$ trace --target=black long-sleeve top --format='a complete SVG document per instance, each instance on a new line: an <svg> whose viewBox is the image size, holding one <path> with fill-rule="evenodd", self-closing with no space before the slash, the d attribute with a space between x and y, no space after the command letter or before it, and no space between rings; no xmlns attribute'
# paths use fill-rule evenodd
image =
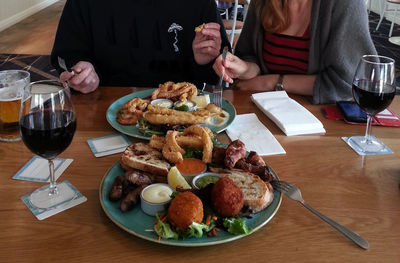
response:
<svg viewBox="0 0 400 263"><path fill-rule="evenodd" d="M67 0L59 24L51 56L53 66L61 72L57 59L58 55L65 59L67 66L72 66L81 61L88 61L93 64L99 76L102 85L155 87L166 81L188 81L200 86L203 82L215 84L218 78L212 68L213 61L206 65L199 65L195 62L192 47L192 43L195 36L195 27L203 23L216 22L221 25L222 47L229 44L223 25L214 0L199 0L192 2L185 0L115 0L111 1L103 0Z"/></svg>

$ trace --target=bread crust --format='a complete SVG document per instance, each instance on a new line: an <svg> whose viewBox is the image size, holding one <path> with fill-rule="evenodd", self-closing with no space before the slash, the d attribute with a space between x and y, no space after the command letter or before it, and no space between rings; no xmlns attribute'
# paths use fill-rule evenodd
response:
<svg viewBox="0 0 400 263"><path fill-rule="evenodd" d="M211 171L219 173L223 177L227 177L234 181L237 186L241 189L244 195L244 204L251 207L254 213L258 213L264 209L270 204L272 203L274 196L272 187L270 183L262 181L259 176L239 169L228 169L214 168L210 168Z"/></svg>
<svg viewBox="0 0 400 263"><path fill-rule="evenodd" d="M121 160L122 166L129 167L154 174L154 175L167 176L170 168L170 164L162 158L162 153L146 144L142 143L136 143L127 147L122 155Z"/></svg>

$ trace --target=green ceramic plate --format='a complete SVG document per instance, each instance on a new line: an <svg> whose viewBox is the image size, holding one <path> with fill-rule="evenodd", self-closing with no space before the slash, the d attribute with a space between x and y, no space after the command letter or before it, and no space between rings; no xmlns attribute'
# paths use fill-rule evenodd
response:
<svg viewBox="0 0 400 263"><path fill-rule="evenodd" d="M108 197L108 193L116 177L120 175L125 175L118 161L103 177L99 190L100 200L103 209L107 216L118 226L129 233L146 240L158 243L174 246L185 246L189 247L214 245L228 242L242 238L246 235L233 235L225 231L221 231L217 232L217 237L208 237L205 235L201 238L192 238L175 240L171 239L162 239L159 243L157 234L152 231L155 218L147 215L140 209L140 203L136 205L134 209L126 213L122 213L119 208L119 202L111 202ZM268 207L259 213L253 215L252 219L245 219L247 225L253 229L252 233L253 233L265 225L274 217L280 206L282 199L281 193L274 190L274 200Z"/></svg>
<svg viewBox="0 0 400 263"><path fill-rule="evenodd" d="M124 104L133 98L137 97L140 98L144 98L151 95L154 89L147 89L141 91L132 93L121 98L112 103L108 109L106 115L107 120L113 128L124 134L134 137L148 140L151 138L144 135L139 132L138 128L134 125L122 125L117 122L116 117L118 112ZM224 99L223 98L222 104L222 108L230 114L229 118L226 124L219 127L208 126L213 132L218 133L223 131L232 123L236 116L236 111L234 107L231 103Z"/></svg>

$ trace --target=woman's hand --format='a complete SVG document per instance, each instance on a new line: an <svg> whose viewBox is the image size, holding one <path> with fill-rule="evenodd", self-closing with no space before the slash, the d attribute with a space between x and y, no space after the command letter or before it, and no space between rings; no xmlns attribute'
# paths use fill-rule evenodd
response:
<svg viewBox="0 0 400 263"><path fill-rule="evenodd" d="M259 70L257 65L253 63L246 62L242 60L238 57L228 52L226 58L224 62L222 60L222 55L219 56L214 63L213 68L217 75L222 76L220 75L224 74L224 81L231 83L233 83L233 79L238 78L245 79L256 76L258 74Z"/></svg>
<svg viewBox="0 0 400 263"><path fill-rule="evenodd" d="M196 63L200 65L206 65L212 61L220 54L221 44L220 25L217 23L206 23L201 31L196 33L195 37L192 43L193 52Z"/></svg>
<svg viewBox="0 0 400 263"><path fill-rule="evenodd" d="M81 61L72 67L73 72L65 71L61 73L60 78L60 82L67 82L70 87L76 90L86 94L91 92L97 89L99 85L99 78L93 66L90 62Z"/></svg>

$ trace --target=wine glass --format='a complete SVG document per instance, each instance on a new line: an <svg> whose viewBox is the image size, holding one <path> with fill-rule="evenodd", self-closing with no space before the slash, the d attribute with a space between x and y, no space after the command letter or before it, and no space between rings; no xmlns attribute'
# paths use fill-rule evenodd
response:
<svg viewBox="0 0 400 263"><path fill-rule="evenodd" d="M25 88L22 95L20 117L20 131L21 137L24 143L31 152L39 156L48 160L50 175L50 185L41 188L34 191L30 196L29 200L32 205L41 209L50 209L75 198L75 191L69 187L67 183L56 183L53 160L71 144L76 128L76 119L74 107L71 98L70 90L66 83L63 84L57 81L49 80L45 80L32 83Z"/></svg>
<svg viewBox="0 0 400 263"><path fill-rule="evenodd" d="M353 136L349 138L348 143L354 150L367 154L375 154L385 150L385 145L375 137L370 135L373 116L385 109L390 105L395 95L396 88L395 85L395 61L388 57L376 55L364 55L361 59L358 65L353 81L353 86L352 91L354 100L367 115L367 124L365 136Z"/></svg>

